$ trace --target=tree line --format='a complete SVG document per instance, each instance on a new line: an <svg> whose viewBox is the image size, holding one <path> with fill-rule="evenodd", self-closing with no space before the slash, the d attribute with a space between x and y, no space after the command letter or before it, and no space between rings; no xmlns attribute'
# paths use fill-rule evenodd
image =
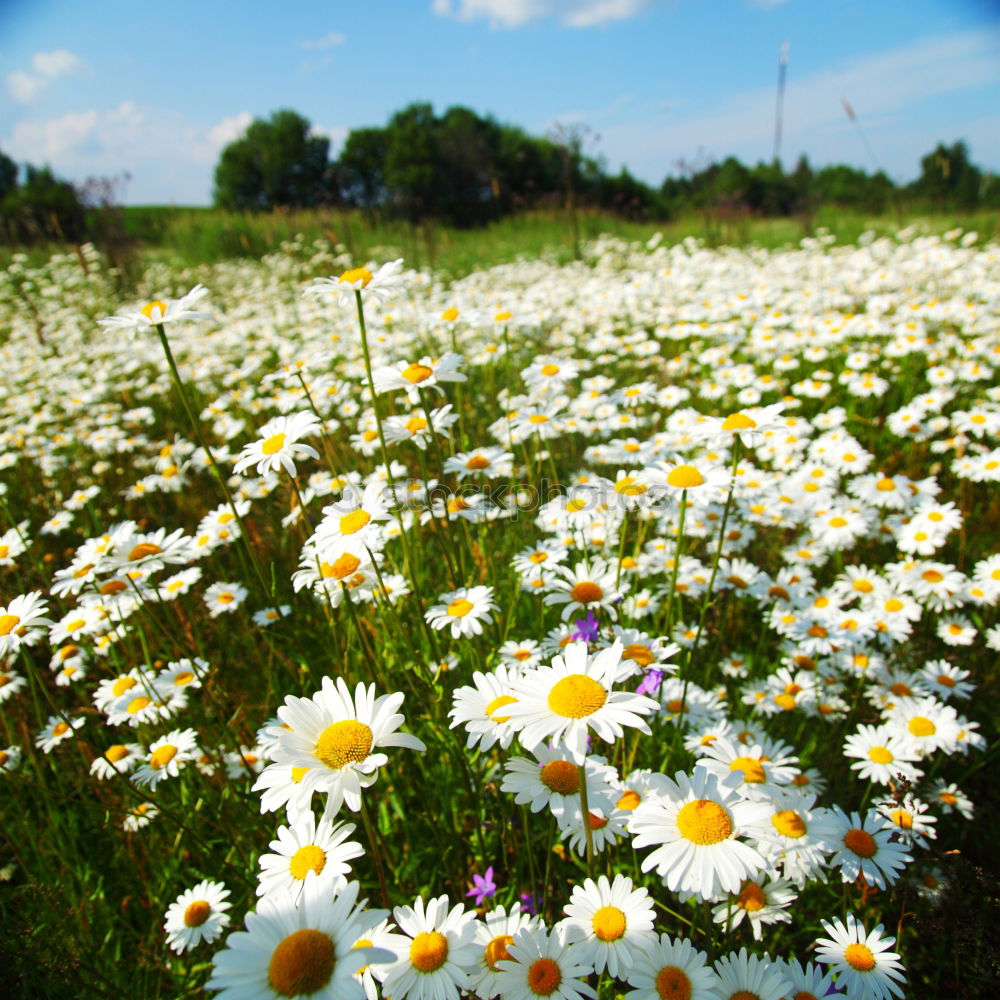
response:
<svg viewBox="0 0 1000 1000"><path fill-rule="evenodd" d="M897 185L880 169L873 173L843 164L814 169L803 155L789 172L778 160L746 166L733 156L718 162L679 162L658 188L634 177L625 169L610 174L602 160L587 153L589 130L576 126L558 129L541 138L459 106L437 115L429 103L415 103L392 115L385 126L354 129L348 135L338 156L330 160L329 138L312 134L309 120L288 109L254 121L245 134L224 149L215 171L215 203L220 207L238 211L267 211L282 207L307 208L329 204L412 221L433 220L455 226L477 226L518 211L572 202L640 220L662 220L697 209L765 216L809 215L822 203L876 213L886 212L901 200L930 209L969 209L1000 206L1000 182L972 163L967 143L940 144L920 160L921 175L910 185Z"/></svg>
<svg viewBox="0 0 1000 1000"><path fill-rule="evenodd" d="M524 210L559 208L593 208L637 221L664 221L679 215L703 212L707 223L765 216L800 216L808 221L820 205L832 205L882 215L904 203L911 210L966 210L1000 207L1000 181L973 163L966 142L940 143L920 160L920 176L909 185L897 185L880 169L873 173L843 164L814 169L803 155L789 171L778 160L747 166L733 156L720 161L679 161L658 187L637 179L624 168L614 174L590 150L597 138L584 126L558 127L543 137L456 105L438 116L430 103L415 103L393 114L384 127L357 128L348 134L336 158L330 158L330 138L315 134L308 119L287 108L253 122L242 136L224 147L214 172L215 206L239 213L329 207L360 210L377 219L476 227ZM79 188L57 177L48 166L20 166L0 151L0 240L12 246L53 241L78 243L85 239L124 242L117 188L121 179L92 179Z"/></svg>

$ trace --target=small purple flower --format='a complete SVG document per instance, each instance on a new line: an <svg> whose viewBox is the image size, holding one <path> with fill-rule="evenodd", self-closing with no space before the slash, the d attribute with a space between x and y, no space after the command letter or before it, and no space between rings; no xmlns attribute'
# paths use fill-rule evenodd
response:
<svg viewBox="0 0 1000 1000"><path fill-rule="evenodd" d="M636 690L636 693L641 695L654 694L658 691L662 681L664 671L654 668L648 670Z"/></svg>
<svg viewBox="0 0 1000 1000"><path fill-rule="evenodd" d="M587 618L574 622L576 629L571 636L571 641L581 641L592 642L596 640L599 632L599 621L592 611L588 611Z"/></svg>
<svg viewBox="0 0 1000 1000"><path fill-rule="evenodd" d="M473 888L466 893L466 897L474 897L475 906L482 906L485 899L492 898L495 894L498 886L493 882L494 874L493 867L489 866L483 876L473 874Z"/></svg>
<svg viewBox="0 0 1000 1000"><path fill-rule="evenodd" d="M533 894L527 893L521 893L520 898L521 910L529 913L532 915L537 915L539 902Z"/></svg>

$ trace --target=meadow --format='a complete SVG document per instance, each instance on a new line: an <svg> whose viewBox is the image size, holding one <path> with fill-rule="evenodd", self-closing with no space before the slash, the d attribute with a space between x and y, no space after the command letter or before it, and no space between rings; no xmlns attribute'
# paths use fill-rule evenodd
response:
<svg viewBox="0 0 1000 1000"><path fill-rule="evenodd" d="M1000 631L1000 384L1000 250L990 232L844 221L839 232L715 232L711 241L648 226L603 233L582 217L580 255L550 216L482 236L368 228L335 217L303 235L293 218L254 224L186 215L144 222L154 245L129 287L91 246L44 258L14 255L0 289L0 993L13 997L456 999L807 1000L811 998L994 997L1000 975L997 755ZM233 225L232 252L219 255L219 225Z"/></svg>

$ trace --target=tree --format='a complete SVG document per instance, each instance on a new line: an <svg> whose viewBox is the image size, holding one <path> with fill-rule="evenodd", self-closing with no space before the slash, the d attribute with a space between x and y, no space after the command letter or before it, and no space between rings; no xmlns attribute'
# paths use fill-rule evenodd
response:
<svg viewBox="0 0 1000 1000"><path fill-rule="evenodd" d="M8 193L14 189L17 185L18 167L14 161L0 150L0 202L4 199Z"/></svg>
<svg viewBox="0 0 1000 1000"><path fill-rule="evenodd" d="M916 194L932 201L936 207L954 207L969 208L975 206L979 201L982 173L970 160L968 146L963 140L949 146L941 144L921 159L921 176L913 186Z"/></svg>
<svg viewBox="0 0 1000 1000"><path fill-rule="evenodd" d="M86 230L85 209L75 188L69 182L58 179L48 167L37 168L27 165L24 183L9 190L4 198L0 209L7 225L9 239L15 242L30 243L38 241L55 240L77 243L84 241Z"/></svg>
<svg viewBox="0 0 1000 1000"><path fill-rule="evenodd" d="M229 144L223 151L215 171L215 201L218 206L232 210L265 211L280 207L312 207L330 199L329 138L310 134L310 122L292 110L281 110L273 113L268 120L255 119L242 137Z"/></svg>

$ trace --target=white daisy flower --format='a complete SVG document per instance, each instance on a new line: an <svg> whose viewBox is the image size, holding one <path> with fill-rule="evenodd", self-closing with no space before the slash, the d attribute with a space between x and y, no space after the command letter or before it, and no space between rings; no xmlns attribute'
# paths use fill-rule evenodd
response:
<svg viewBox="0 0 1000 1000"><path fill-rule="evenodd" d="M816 961L833 967L837 986L845 985L849 996L873 1000L890 1000L893 996L902 998L904 994L902 985L905 981L899 955L889 950L895 942L895 938L883 937L883 927L880 923L873 931L867 932L853 914L847 914L846 924L838 919L833 921L822 920L822 924L830 937L817 939Z"/></svg>
<svg viewBox="0 0 1000 1000"><path fill-rule="evenodd" d="M452 639L483 634L483 622L490 623L494 620L489 612L499 610L493 598L493 587L480 585L470 588L463 588L440 595L439 599L441 603L431 606L424 614L425 619L432 628L439 630L450 627Z"/></svg>
<svg viewBox="0 0 1000 1000"><path fill-rule="evenodd" d="M283 470L293 479L297 473L294 459L308 458L319 459L319 454L315 449L300 442L301 438L315 433L321 429L320 422L311 411L302 411L289 416L278 416L260 428L258 440L247 444L241 452L234 466L234 473L241 473L252 466L256 466L256 473L260 475Z"/></svg>
<svg viewBox="0 0 1000 1000"><path fill-rule="evenodd" d="M625 973L626 980L634 988L624 995L628 1000L718 1000L716 989L718 981L716 974L707 964L707 955L696 949L689 939L673 939L665 933L648 942L637 956L633 965Z"/></svg>
<svg viewBox="0 0 1000 1000"><path fill-rule="evenodd" d="M165 915L164 929L167 935L167 945L179 954L192 949L203 941L213 942L230 923L230 915L226 912L233 905L227 901L230 893L223 883L204 880L179 895L175 902L170 905Z"/></svg>
<svg viewBox="0 0 1000 1000"><path fill-rule="evenodd" d="M541 926L536 928L526 927L517 932L508 947L509 959L499 961L496 988L504 1000L577 1000L596 1000L597 992L584 980L594 970L570 940L569 928L557 926L550 932Z"/></svg>

